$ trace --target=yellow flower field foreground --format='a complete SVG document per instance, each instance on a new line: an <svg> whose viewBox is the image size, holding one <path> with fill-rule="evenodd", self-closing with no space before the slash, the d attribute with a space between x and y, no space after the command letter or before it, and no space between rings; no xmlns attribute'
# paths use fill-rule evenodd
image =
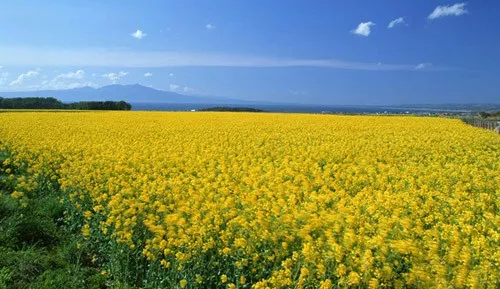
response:
<svg viewBox="0 0 500 289"><path fill-rule="evenodd" d="M35 187L52 180L63 192L68 205L68 220L79 226L84 242L105 248L101 256L103 273L112 282L126 279L126 273L117 260L124 255L145 259L141 279L133 285L145 288L339 288L350 287L386 288L399 287L432 288L498 288L500 259L499 208L500 182L500 137L495 133L468 126L457 120L439 118L227 113L81 112L25 112L21 113L0 113L0 145L11 154L9 163L29 168L31 177L19 181L14 197L28 203Z"/></svg>

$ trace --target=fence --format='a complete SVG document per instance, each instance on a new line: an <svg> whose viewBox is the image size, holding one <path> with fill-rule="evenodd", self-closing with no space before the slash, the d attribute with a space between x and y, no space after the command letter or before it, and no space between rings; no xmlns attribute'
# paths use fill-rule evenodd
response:
<svg viewBox="0 0 500 289"><path fill-rule="evenodd" d="M491 120L487 120L472 118L462 118L462 121L470 125L478 127L485 129L497 131L495 132L500 133L500 121Z"/></svg>

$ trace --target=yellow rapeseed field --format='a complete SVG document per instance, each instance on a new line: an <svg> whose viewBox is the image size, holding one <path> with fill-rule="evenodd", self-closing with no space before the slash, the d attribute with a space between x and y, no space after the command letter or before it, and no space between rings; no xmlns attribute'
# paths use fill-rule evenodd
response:
<svg viewBox="0 0 500 289"><path fill-rule="evenodd" d="M143 288L402 288L498 288L500 260L499 208L500 184L500 138L497 134L465 125L458 120L444 118L228 113L85 112L17 112L0 114L0 148L10 153L9 163L28 168L30 175L18 181L13 197L26 204L39 186L56 187L65 193L62 201L68 203L68 219L80 228L83 242L107 248L101 257L102 271L112 282L125 274L117 259L121 254L145 259Z"/></svg>

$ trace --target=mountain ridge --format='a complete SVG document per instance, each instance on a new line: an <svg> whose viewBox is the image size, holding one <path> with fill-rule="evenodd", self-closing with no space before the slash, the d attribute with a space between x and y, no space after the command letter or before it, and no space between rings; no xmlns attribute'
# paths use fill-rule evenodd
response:
<svg viewBox="0 0 500 289"><path fill-rule="evenodd" d="M122 100L133 103L249 103L244 100L204 96L198 96L186 95L174 92L155 89L138 84L120 85L122 84L111 84L113 85L104 86L97 88L87 86L83 87L60 90L48 90L22 91L0 92L0 97L52 97L60 100L64 102L93 101L107 101L105 100L118 101Z"/></svg>
<svg viewBox="0 0 500 289"><path fill-rule="evenodd" d="M60 90L11 91L9 92L0 92L0 97L12 98L13 97L52 97L66 103L85 101L124 101L134 104L150 104L154 103L161 104L190 104L231 105L280 105L293 106L316 107L327 107L331 106L346 107L363 107L392 108L414 110L439 111L488 111L500 109L500 103L423 103L364 105L362 104L313 104L290 102L252 101L233 98L228 98L212 96L189 95L181 94L176 92L160 90L138 84L113 84L96 88L88 86L76 88Z"/></svg>

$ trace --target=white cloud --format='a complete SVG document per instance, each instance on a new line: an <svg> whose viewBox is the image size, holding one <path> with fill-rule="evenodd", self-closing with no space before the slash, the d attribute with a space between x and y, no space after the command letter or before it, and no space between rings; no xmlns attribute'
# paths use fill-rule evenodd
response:
<svg viewBox="0 0 500 289"><path fill-rule="evenodd" d="M39 87L36 88L43 89L54 89L58 90L67 89L71 89L85 87L98 87L98 84L88 81L76 82L72 82L68 83L60 80L54 79L50 81L44 80Z"/></svg>
<svg viewBox="0 0 500 289"><path fill-rule="evenodd" d="M180 90L178 89L182 86L175 84L170 84L169 86L170 90L175 91Z"/></svg>
<svg viewBox="0 0 500 289"><path fill-rule="evenodd" d="M4 68L2 67L4 66L0 65L0 69Z"/></svg>
<svg viewBox="0 0 500 289"><path fill-rule="evenodd" d="M467 13L469 12L465 9L466 3L458 3L451 5L437 6L434 10L428 17L429 20L433 20L441 17L450 16L459 16Z"/></svg>
<svg viewBox="0 0 500 289"><path fill-rule="evenodd" d="M184 93L193 93L194 91L195 90L189 87L185 86L183 89Z"/></svg>
<svg viewBox="0 0 500 289"><path fill-rule="evenodd" d="M206 29L209 30L213 30L217 27L213 24L209 23L210 24L205 25Z"/></svg>
<svg viewBox="0 0 500 289"><path fill-rule="evenodd" d="M102 77L107 78L112 81L113 84L115 84L123 77L129 74L128 73L128 72L121 71L117 73L111 72L112 73L103 74Z"/></svg>
<svg viewBox="0 0 500 289"><path fill-rule="evenodd" d="M169 87L170 91L176 92L179 93L184 93L188 94L196 92L195 91L194 89L190 87L177 84L170 84Z"/></svg>
<svg viewBox="0 0 500 289"><path fill-rule="evenodd" d="M392 28L399 24L404 24L405 22L403 17L398 17L400 18L395 19L388 24L387 28Z"/></svg>
<svg viewBox="0 0 500 289"><path fill-rule="evenodd" d="M394 64L384 63L380 65L376 62L365 62L347 61L335 59L304 59L221 53L204 53L169 51L134 51L123 49L114 50L110 49L77 49L69 50L53 48L48 49L40 48L14 47L0 46L0 62L8 66L22 66L71 67L108 67L125 69L130 68L139 68L178 67L295 67L317 67L352 70L366 70L389 71L401 70L412 71L416 65L411 63L401 64ZM455 68L433 67L433 70L446 70Z"/></svg>
<svg viewBox="0 0 500 289"><path fill-rule="evenodd" d="M17 86L23 84L24 81L28 79L33 78L39 75L39 72L37 71L29 71L26 73L20 74L17 79L11 82L10 85L11 86Z"/></svg>
<svg viewBox="0 0 500 289"><path fill-rule="evenodd" d="M133 37L137 39L141 39L147 36L147 34L143 32L144 31L138 29L136 32L129 34Z"/></svg>
<svg viewBox="0 0 500 289"><path fill-rule="evenodd" d="M147 72L143 75L146 77L150 77L154 75L153 74L149 72Z"/></svg>
<svg viewBox="0 0 500 289"><path fill-rule="evenodd" d="M100 87L97 83L92 82L83 80L83 79L63 77L56 76L52 80L44 79L43 75L39 75L35 73L28 72L23 74L24 76L15 80L10 83L10 87L8 89L25 91L30 90L38 90L42 89L49 90L54 90L69 89L85 87ZM0 74L0 87L6 87L9 73L5 72ZM29 79L32 81L27 81ZM41 76L43 77L36 77Z"/></svg>
<svg viewBox="0 0 500 289"><path fill-rule="evenodd" d="M86 82L79 82L71 83L66 86L66 89L71 89L85 87L95 87L93 88L100 86L97 84L92 82L88 82L88 81Z"/></svg>
<svg viewBox="0 0 500 289"><path fill-rule="evenodd" d="M174 73L170 73L169 76L169 77L173 77L174 75Z"/></svg>
<svg viewBox="0 0 500 289"><path fill-rule="evenodd" d="M85 76L85 70L77 70L73 72L63 73L58 75L51 80L46 80L42 81L40 85L35 85L28 88L45 89L70 89L83 87L88 86L95 87L99 86L95 83L84 80Z"/></svg>
<svg viewBox="0 0 500 289"><path fill-rule="evenodd" d="M363 22L358 25L356 29L351 30L351 33L362 36L366 37L370 35L371 31L371 26L373 26L376 24L370 21L368 22Z"/></svg>
<svg viewBox="0 0 500 289"><path fill-rule="evenodd" d="M432 63L421 63L415 66L416 71L417 70L422 70L428 68L432 66Z"/></svg>
<svg viewBox="0 0 500 289"><path fill-rule="evenodd" d="M74 72L69 72L64 74L60 74L54 79L83 79L85 75L85 71L81 70L78 70Z"/></svg>
<svg viewBox="0 0 500 289"><path fill-rule="evenodd" d="M91 75L92 77L96 77L98 75L96 73L92 73Z"/></svg>

